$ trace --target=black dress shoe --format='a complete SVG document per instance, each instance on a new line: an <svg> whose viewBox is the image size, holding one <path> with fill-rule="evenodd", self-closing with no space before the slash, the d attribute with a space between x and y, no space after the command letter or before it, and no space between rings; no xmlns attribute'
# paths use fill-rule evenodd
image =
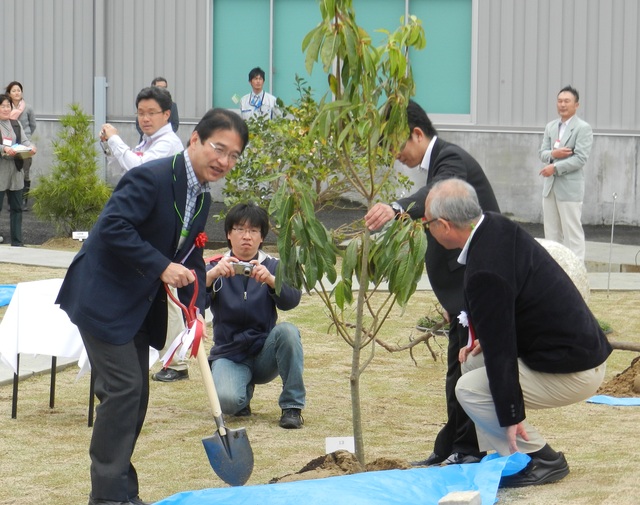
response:
<svg viewBox="0 0 640 505"><path fill-rule="evenodd" d="M433 451L430 456L423 460L419 461L410 462L411 466L419 467L432 466L441 464L446 458L437 454Z"/></svg>
<svg viewBox="0 0 640 505"><path fill-rule="evenodd" d="M545 484L558 481L565 477L569 472L568 464L562 452L558 452L558 458L551 460L545 460L538 457L532 457L531 460L525 468L519 472L515 474L501 478L499 487L505 488L510 487L521 487Z"/></svg>
<svg viewBox="0 0 640 505"><path fill-rule="evenodd" d="M188 370L176 370L169 368L163 369L156 373L151 376L154 381L165 382L172 382L187 379L189 379Z"/></svg>
<svg viewBox="0 0 640 505"><path fill-rule="evenodd" d="M446 466L456 464L464 464L479 463L482 458L478 456L469 454L457 453L453 453L441 463L441 466Z"/></svg>

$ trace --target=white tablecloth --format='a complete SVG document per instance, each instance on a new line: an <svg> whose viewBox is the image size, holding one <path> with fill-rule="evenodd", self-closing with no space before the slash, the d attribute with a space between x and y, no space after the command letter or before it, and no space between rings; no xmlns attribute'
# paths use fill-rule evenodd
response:
<svg viewBox="0 0 640 505"><path fill-rule="evenodd" d="M70 321L67 315L55 302L63 279L51 279L38 281L19 283L0 325L0 358L17 373L17 354L45 355L78 359L82 374L89 369L88 360L78 328ZM150 368L160 356L157 350L150 348Z"/></svg>

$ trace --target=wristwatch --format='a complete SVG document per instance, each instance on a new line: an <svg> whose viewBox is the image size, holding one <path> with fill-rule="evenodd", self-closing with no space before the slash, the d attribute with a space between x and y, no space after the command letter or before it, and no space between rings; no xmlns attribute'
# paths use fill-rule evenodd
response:
<svg viewBox="0 0 640 505"><path fill-rule="evenodd" d="M404 210L400 204L396 202L394 202L390 204L390 205L394 212L396 219L402 212L403 214Z"/></svg>

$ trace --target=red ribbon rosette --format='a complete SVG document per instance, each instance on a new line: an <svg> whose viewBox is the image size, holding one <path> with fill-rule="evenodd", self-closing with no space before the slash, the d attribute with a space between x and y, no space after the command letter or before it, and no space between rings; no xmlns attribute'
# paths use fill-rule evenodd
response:
<svg viewBox="0 0 640 505"><path fill-rule="evenodd" d="M194 247L203 248L204 248L208 240L208 238L205 232L200 232L196 237L194 243Z"/></svg>
<svg viewBox="0 0 640 505"><path fill-rule="evenodd" d="M181 261L180 264L184 264L195 248L205 248L208 238L205 232L200 232L196 237L192 246L189 251Z"/></svg>

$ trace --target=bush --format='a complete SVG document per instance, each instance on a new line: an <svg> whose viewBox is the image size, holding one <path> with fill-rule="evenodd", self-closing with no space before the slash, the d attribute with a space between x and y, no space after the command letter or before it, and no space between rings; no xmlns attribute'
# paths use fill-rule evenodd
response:
<svg viewBox="0 0 640 505"><path fill-rule="evenodd" d="M57 234L61 236L70 236L73 231L86 231L92 227L112 192L111 188L97 177L98 161L90 116L86 115L78 104L71 104L71 112L60 119L63 128L53 143L54 157L56 161L49 176L38 177L38 186L29 193L34 199L33 211L41 219L54 225Z"/></svg>
<svg viewBox="0 0 640 505"><path fill-rule="evenodd" d="M320 104L313 99L312 90L302 78L296 76L296 86L300 97L290 106L279 106L283 116L272 119L260 117L251 118L247 122L250 134L250 141L235 169L226 176L224 191L227 209L240 201L254 201L267 208L286 178L294 179L303 186L312 188L316 196L314 203L316 212L327 206L342 206L345 201L354 200L364 203L353 186L353 180L346 176L341 166L341 159L346 156L340 149L338 139L333 136L310 135L311 129L320 112ZM412 184L408 178L394 171L378 189L384 201L392 201L399 185L406 192ZM350 165L360 173L368 173L367 154L364 150L355 149L349 153ZM341 231L350 235L348 228ZM381 156L380 163L384 164Z"/></svg>

